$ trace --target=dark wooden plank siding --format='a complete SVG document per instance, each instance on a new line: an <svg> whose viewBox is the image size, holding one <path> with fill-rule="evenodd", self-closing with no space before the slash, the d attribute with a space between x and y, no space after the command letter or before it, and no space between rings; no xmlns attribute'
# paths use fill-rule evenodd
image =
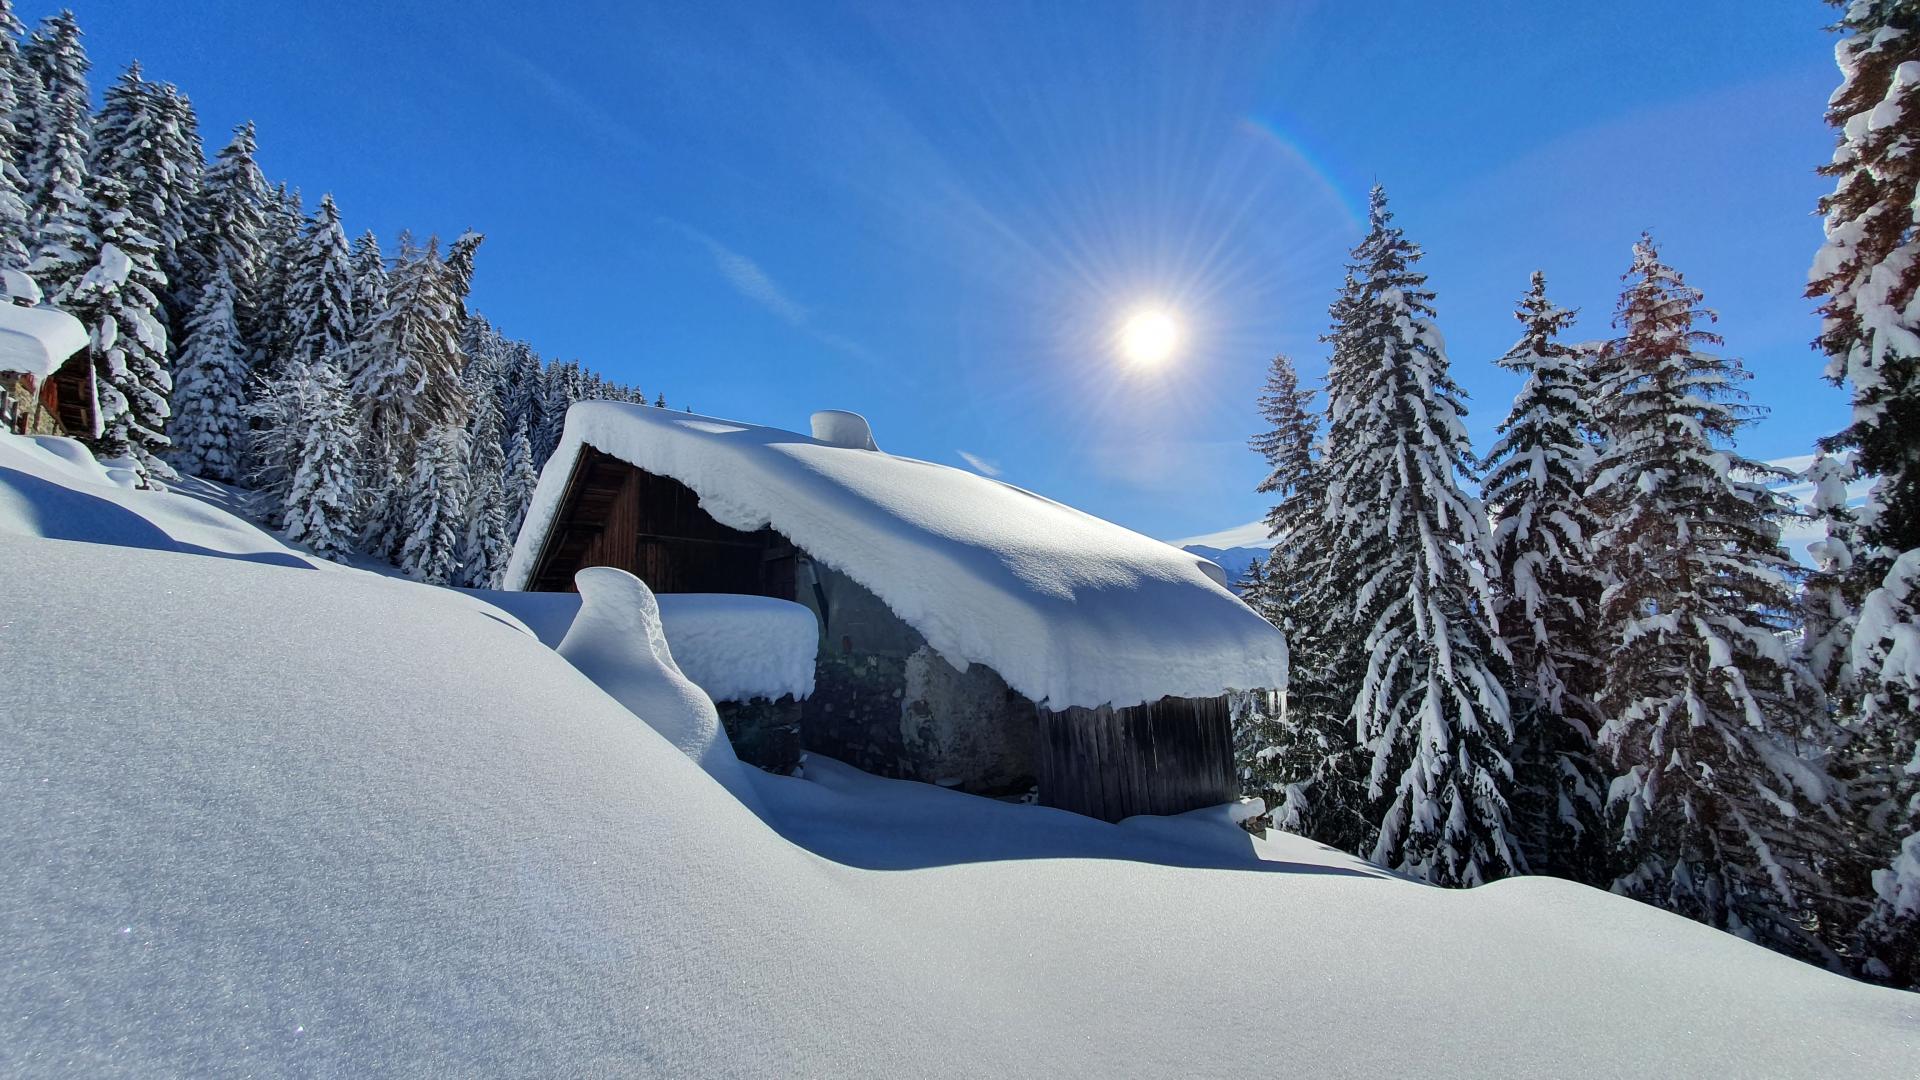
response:
<svg viewBox="0 0 1920 1080"><path fill-rule="evenodd" d="M538 591L570 591L574 573L587 566L612 566L631 571L657 593L705 592L763 595L794 599L794 548L770 528L748 533L722 525L700 507L697 494L680 482L644 471L590 448L582 449L529 587Z"/></svg>
<svg viewBox="0 0 1920 1080"><path fill-rule="evenodd" d="M1037 743L1040 803L1112 821L1138 814L1175 814L1227 802L1237 796L1226 698L1171 698L1128 708L1039 710L1041 735Z"/></svg>

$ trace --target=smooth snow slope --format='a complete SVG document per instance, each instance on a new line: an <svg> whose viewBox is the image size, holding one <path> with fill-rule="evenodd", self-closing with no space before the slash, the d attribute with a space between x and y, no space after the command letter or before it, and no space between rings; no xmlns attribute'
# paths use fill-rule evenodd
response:
<svg viewBox="0 0 1920 1080"><path fill-rule="evenodd" d="M750 814L693 763L519 626L466 596L376 576L0 534L9 587L0 622L4 671L0 710L0 1075L917 1076L1027 1075L1612 1076L1700 1075L1910 1077L1920 1054L1920 998L1849 982L1650 908L1573 885L1529 879L1452 893L1374 875L1298 841L1281 845L1299 873L1198 870L1071 856L1077 834L1101 855L1170 842L1196 824L1175 820L1119 826L929 790L912 814L844 779L809 796L802 780L760 779L781 827L908 851L1025 810L1052 840L1041 851L1012 831L979 861L914 870L862 870L803 851ZM839 828L865 801L874 817Z"/></svg>
<svg viewBox="0 0 1920 1080"><path fill-rule="evenodd" d="M504 579L509 588L524 588L582 447L587 446L685 484L719 522L748 532L769 526L870 590L958 669L978 661L1028 698L1054 707L1132 705L1166 696L1210 697L1228 690L1279 686L1285 677L1286 647L1281 635L1210 576L1198 557L1022 489L963 470L870 450L831 445L796 433L618 402L589 401L571 407L559 447L544 468Z"/></svg>
<svg viewBox="0 0 1920 1080"><path fill-rule="evenodd" d="M134 490L127 471L106 469L76 440L51 436L23 437L0 431L0 533L79 541L125 547L198 553L292 566L327 566L326 562L293 551L249 522L199 499L162 491Z"/></svg>

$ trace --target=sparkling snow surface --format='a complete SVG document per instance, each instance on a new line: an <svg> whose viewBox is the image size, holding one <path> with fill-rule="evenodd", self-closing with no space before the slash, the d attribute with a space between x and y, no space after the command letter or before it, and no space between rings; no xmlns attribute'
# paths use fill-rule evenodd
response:
<svg viewBox="0 0 1920 1080"><path fill-rule="evenodd" d="M1058 707L1135 704L1165 696L1214 696L1226 690L1276 686L1285 674L1285 644L1279 634L1206 573L1197 557L1037 495L970 472L875 451L829 445L795 433L624 403L592 401L573 406L558 450L543 472L505 578L510 587L523 587L581 448L586 445L684 483L698 494L702 507L725 525L749 531L769 526L872 591L957 668L982 662L1028 698Z"/></svg>
<svg viewBox="0 0 1920 1080"><path fill-rule="evenodd" d="M9 460L0 465L0 559L9 583L0 611L0 868L0 1075L872 1076L1101 1075L1910 1077L1920 1050L1920 997L1854 983L1633 902L1564 882L1526 878L1456 893L1411 883L1296 837L1251 838L1228 823L1228 809L1114 824L872 776L814 757L803 779L750 773L765 820L508 614L470 595L339 567L214 550L230 532L211 526L163 545L166 527L188 533L172 497L69 475L56 496ZM85 521L151 542L125 547L61 524L89 499L107 507ZM153 516L142 534L112 515Z"/></svg>

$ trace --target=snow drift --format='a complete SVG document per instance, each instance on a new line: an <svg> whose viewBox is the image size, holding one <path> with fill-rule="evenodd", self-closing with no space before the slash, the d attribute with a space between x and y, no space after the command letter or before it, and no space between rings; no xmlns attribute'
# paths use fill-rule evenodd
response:
<svg viewBox="0 0 1920 1080"><path fill-rule="evenodd" d="M1132 705L1166 696L1212 697L1234 688L1276 687L1285 678L1285 645L1281 635L1208 574L1203 559L1032 493L970 472L789 432L625 403L591 400L571 407L559 447L543 471L505 577L509 589L525 587L581 450L587 446L691 487L704 510L729 527L749 531L769 526L871 591L957 669L978 662L996 671L1017 691L1050 707Z"/></svg>
<svg viewBox="0 0 1920 1080"><path fill-rule="evenodd" d="M0 561L9 583L0 618L0 867L0 1075L869 1076L1306 1074L1324 1076L1721 1075L1907 1077L1920 1050L1920 997L1853 983L1648 907L1564 882L1524 879L1456 893L1414 884L1297 838L1252 839L1214 812L1110 825L1041 807L995 802L810 761L806 780L749 772L765 820L503 610L468 595L298 559L239 559L204 544L226 532L137 548L31 535L63 531L58 498L12 479L0 508ZM75 478L75 487L149 523L185 529L177 497Z"/></svg>

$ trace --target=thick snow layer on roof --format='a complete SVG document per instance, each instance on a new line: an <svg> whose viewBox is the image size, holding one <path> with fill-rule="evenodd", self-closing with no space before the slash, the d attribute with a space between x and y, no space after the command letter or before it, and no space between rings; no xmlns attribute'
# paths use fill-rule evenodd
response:
<svg viewBox="0 0 1920 1080"><path fill-rule="evenodd" d="M1280 634L1209 576L1199 557L1013 486L969 472L877 451L830 445L796 433L623 403L592 401L573 406L558 450L543 471L505 579L511 588L524 588L583 445L691 487L705 510L726 526L749 531L768 526L873 592L957 668L978 662L998 672L1014 690L1053 707L1131 705L1165 696L1208 697L1232 688L1275 687L1285 678L1285 644Z"/></svg>
<svg viewBox="0 0 1920 1080"><path fill-rule="evenodd" d="M1631 901L1560 881L1519 880L1457 893L1406 882L1296 838L1252 839L1212 813L1111 825L1040 807L1004 804L810 761L808 780L752 774L768 823L551 650L467 595L356 572L0 535L9 591L0 613L0 651L31 678L0 679L0 944L0 1075L888 1076L1236 1075L1283 1069L1331 1077L1645 1076L1908 1077L1920 1046L1920 998L1851 982Z"/></svg>
<svg viewBox="0 0 1920 1080"><path fill-rule="evenodd" d="M819 632L814 614L802 605L774 598L733 594L661 594L656 596L672 657L682 672L715 701L748 701L754 698L807 697L813 692ZM514 615L548 645L557 648L581 607L579 594L468 590L472 594Z"/></svg>
<svg viewBox="0 0 1920 1080"><path fill-rule="evenodd" d="M66 312L44 307L25 307L0 301L0 372L26 373L40 380L54 373L75 353L88 347L89 339L83 323Z"/></svg>

